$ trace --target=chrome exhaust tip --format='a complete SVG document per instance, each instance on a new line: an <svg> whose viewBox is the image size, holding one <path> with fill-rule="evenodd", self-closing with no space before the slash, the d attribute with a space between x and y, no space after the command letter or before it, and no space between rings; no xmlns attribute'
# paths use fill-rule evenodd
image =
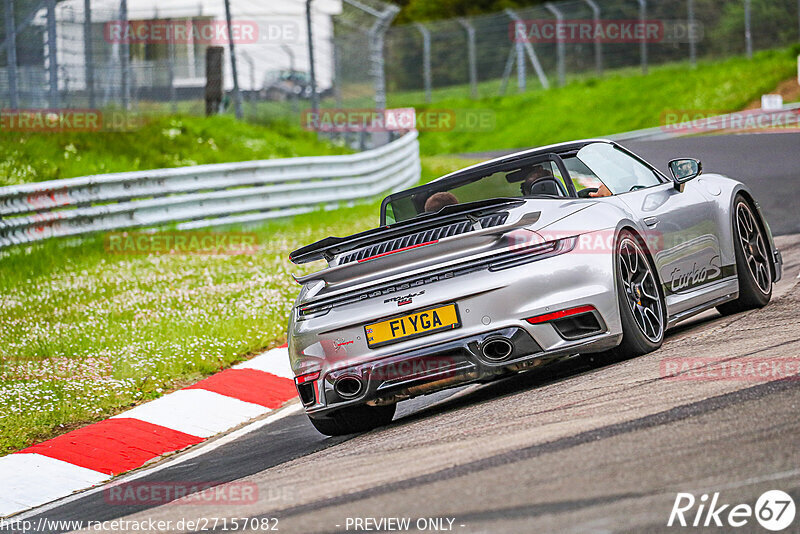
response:
<svg viewBox="0 0 800 534"><path fill-rule="evenodd" d="M481 347L481 351L483 355L487 360L495 362L503 361L507 359L512 355L514 348L513 344L508 339L502 338L490 338L483 343Z"/></svg>
<svg viewBox="0 0 800 534"><path fill-rule="evenodd" d="M346 375L337 379L333 387L337 394L344 399L350 399L358 396L362 391L364 386L362 381L359 377L351 375Z"/></svg>

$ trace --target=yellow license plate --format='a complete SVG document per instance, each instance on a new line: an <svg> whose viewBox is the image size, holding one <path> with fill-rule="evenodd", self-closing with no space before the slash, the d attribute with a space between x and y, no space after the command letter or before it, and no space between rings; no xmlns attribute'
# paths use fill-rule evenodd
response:
<svg viewBox="0 0 800 534"><path fill-rule="evenodd" d="M391 343L431 334L437 332L459 328L461 324L456 304L450 304L364 326L369 348L374 348Z"/></svg>

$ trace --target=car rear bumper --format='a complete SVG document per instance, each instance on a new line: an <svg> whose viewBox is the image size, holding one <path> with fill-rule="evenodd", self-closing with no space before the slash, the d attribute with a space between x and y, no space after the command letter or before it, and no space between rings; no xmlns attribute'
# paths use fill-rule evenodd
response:
<svg viewBox="0 0 800 534"><path fill-rule="evenodd" d="M327 413L352 405L371 404L387 404L473 382L485 381L495 377L536 367L549 361L580 352L595 352L614 348L621 340L621 334L611 334L604 327L601 333L575 341L557 350L545 351L536 342L526 329L518 327L488 330L482 333L396 354L379 360L352 365L331 371L317 381L298 386L308 388L306 392L300 391L306 413L322 418ZM512 347L511 355L499 361L486 358L483 349L490 341L508 340ZM341 395L335 386L343 380L357 381L360 385L353 395Z"/></svg>

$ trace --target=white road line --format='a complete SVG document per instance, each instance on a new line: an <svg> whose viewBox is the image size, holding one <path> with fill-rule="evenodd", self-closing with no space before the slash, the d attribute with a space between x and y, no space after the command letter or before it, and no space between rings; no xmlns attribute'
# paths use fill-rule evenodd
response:
<svg viewBox="0 0 800 534"><path fill-rule="evenodd" d="M96 485L110 478L108 475L35 453L8 454L0 459L0 480L4 489L3 494L0 498L0 516L5 516L43 504L72 493L72 492Z"/></svg>
<svg viewBox="0 0 800 534"><path fill-rule="evenodd" d="M695 494L708 493L747 486L769 481L771 481L800 476L800 469L794 469L796 470L785 471L762 476L745 479L727 484L695 491Z"/></svg>
<svg viewBox="0 0 800 534"><path fill-rule="evenodd" d="M214 440L200 444L194 447L170 460L161 462L150 468L146 468L117 478L114 482L121 483L129 482L146 477L163 470L193 459L213 451L222 446L237 440L243 436L286 417L302 411L302 405L296 403L282 408L262 419L253 422L231 433ZM79 493L72 494L63 498L19 515L16 519L26 519L46 512L104 490L108 485L103 485L88 489Z"/></svg>
<svg viewBox="0 0 800 534"><path fill-rule="evenodd" d="M267 372L282 377L293 379L294 375L289 363L288 354L288 349L284 347L272 349L249 360L233 366L234 369L252 369Z"/></svg>
<svg viewBox="0 0 800 534"><path fill-rule="evenodd" d="M203 389L186 389L180 390L117 415L113 418L134 418L199 437L206 438L227 430L269 412L269 408L229 397Z"/></svg>

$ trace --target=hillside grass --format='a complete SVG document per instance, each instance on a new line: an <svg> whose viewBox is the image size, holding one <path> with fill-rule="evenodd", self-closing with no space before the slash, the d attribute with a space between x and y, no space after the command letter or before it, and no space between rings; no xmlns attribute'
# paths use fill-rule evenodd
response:
<svg viewBox="0 0 800 534"><path fill-rule="evenodd" d="M429 105L420 105L417 94L389 96L389 104L393 107L403 107L414 104L418 112L433 109L472 110L490 110L494 115L494 128L474 130L458 128L452 131L422 131L419 137L422 154L453 154L538 146L570 140L596 137L662 125L665 111L688 110L729 112L742 109L763 94L773 91L779 83L797 74L797 50L766 51L755 54L752 60L737 57L718 62L700 62L695 70L683 63L653 67L649 75L644 76L632 69L608 73L606 77L577 80L562 87L546 91L538 89L502 97L497 96L475 100L467 99L441 99Z"/></svg>
<svg viewBox="0 0 800 534"><path fill-rule="evenodd" d="M0 131L0 186L59 179L95 174L261 159L281 158L310 155L340 154L348 151L317 139L314 133L303 130L297 125L275 120L257 124L239 121L230 116L201 117L185 115L154 117L141 117L142 126L125 131L90 132L26 132Z"/></svg>

